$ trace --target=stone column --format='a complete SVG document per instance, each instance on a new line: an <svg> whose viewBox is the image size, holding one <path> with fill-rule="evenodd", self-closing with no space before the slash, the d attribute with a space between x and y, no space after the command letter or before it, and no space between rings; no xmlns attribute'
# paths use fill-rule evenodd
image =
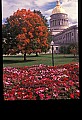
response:
<svg viewBox="0 0 82 120"><path fill-rule="evenodd" d="M59 27L60 25L60 18L59 20Z"/></svg>
<svg viewBox="0 0 82 120"><path fill-rule="evenodd" d="M63 18L62 20L62 26L63 24Z"/></svg>
<svg viewBox="0 0 82 120"><path fill-rule="evenodd" d="M58 27L59 25L59 20L57 21L58 23Z"/></svg>
<svg viewBox="0 0 82 120"><path fill-rule="evenodd" d="M56 21L56 26L57 24L57 19Z"/></svg>
<svg viewBox="0 0 82 120"><path fill-rule="evenodd" d="M58 19L57 21L57 27L58 25Z"/></svg>
<svg viewBox="0 0 82 120"><path fill-rule="evenodd" d="M65 25L65 18L63 21L63 25Z"/></svg>
<svg viewBox="0 0 82 120"><path fill-rule="evenodd" d="M56 24L57 27L57 19L55 24Z"/></svg>
<svg viewBox="0 0 82 120"><path fill-rule="evenodd" d="M60 20L60 26L61 24L61 18Z"/></svg>
<svg viewBox="0 0 82 120"><path fill-rule="evenodd" d="M53 28L53 21L51 21L51 25Z"/></svg>
<svg viewBox="0 0 82 120"><path fill-rule="evenodd" d="M67 19L66 21L66 25L68 25Z"/></svg>
<svg viewBox="0 0 82 120"><path fill-rule="evenodd" d="M66 20L65 21L65 25L67 25Z"/></svg>
<svg viewBox="0 0 82 120"><path fill-rule="evenodd" d="M67 26L68 24L68 19L67 21Z"/></svg>
<svg viewBox="0 0 82 120"><path fill-rule="evenodd" d="M53 27L54 25L54 19L53 21Z"/></svg>
<svg viewBox="0 0 82 120"><path fill-rule="evenodd" d="M55 27L55 20L53 20L54 24L53 24Z"/></svg>
<svg viewBox="0 0 82 120"><path fill-rule="evenodd" d="M55 27L56 25L56 19L55 21Z"/></svg>
<svg viewBox="0 0 82 120"><path fill-rule="evenodd" d="M65 22L65 18L64 21L64 25L66 25Z"/></svg>

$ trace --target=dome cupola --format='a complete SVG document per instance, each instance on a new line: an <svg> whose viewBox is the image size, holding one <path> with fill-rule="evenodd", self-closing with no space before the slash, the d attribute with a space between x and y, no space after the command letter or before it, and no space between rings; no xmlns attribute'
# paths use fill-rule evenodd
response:
<svg viewBox="0 0 82 120"><path fill-rule="evenodd" d="M64 9L60 6L60 4L59 0L57 0L56 3L56 7L53 9L52 14L62 13L66 13Z"/></svg>

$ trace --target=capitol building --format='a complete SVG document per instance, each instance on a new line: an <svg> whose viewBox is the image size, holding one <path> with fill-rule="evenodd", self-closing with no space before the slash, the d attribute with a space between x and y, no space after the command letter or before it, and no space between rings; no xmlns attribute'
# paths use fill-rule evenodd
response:
<svg viewBox="0 0 82 120"><path fill-rule="evenodd" d="M75 25L69 27L69 25L68 21L69 23L68 14L67 15L65 11L61 6L59 0L57 0L56 3L56 7L53 9L52 14L50 17L50 28L52 39L54 43L54 52L58 53L59 51L60 46L67 46L72 43L78 43L78 27L79 26ZM51 47L49 51L50 53L52 52Z"/></svg>

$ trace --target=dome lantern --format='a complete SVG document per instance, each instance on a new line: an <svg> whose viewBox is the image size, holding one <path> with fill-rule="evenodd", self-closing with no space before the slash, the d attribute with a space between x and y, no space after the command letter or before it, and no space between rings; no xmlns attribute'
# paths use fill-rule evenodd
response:
<svg viewBox="0 0 82 120"><path fill-rule="evenodd" d="M56 2L56 6L60 6L60 4L59 0L57 1Z"/></svg>
<svg viewBox="0 0 82 120"><path fill-rule="evenodd" d="M60 6L60 4L59 0L57 0L56 3L56 7L53 9L52 14L61 13L66 13L64 9Z"/></svg>

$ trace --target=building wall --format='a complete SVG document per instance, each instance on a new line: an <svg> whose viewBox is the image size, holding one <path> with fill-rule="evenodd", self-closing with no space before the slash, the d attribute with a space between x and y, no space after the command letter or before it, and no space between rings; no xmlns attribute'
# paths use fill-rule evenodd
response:
<svg viewBox="0 0 82 120"><path fill-rule="evenodd" d="M55 53L59 53L59 50L60 46L59 45L55 45L53 46L54 52ZM52 53L52 46L50 46L49 53Z"/></svg>
<svg viewBox="0 0 82 120"><path fill-rule="evenodd" d="M54 43L55 44L60 44L58 45L63 44L67 44L74 43L78 42L78 30L77 26L72 26L64 30L58 34L57 34L53 37Z"/></svg>
<svg viewBox="0 0 82 120"><path fill-rule="evenodd" d="M54 53L59 53L59 50L60 46L66 45L67 46L72 43L78 43L78 27L75 25L70 27L66 29L65 29L61 32L55 35L53 35L53 38L52 38L54 42ZM50 47L50 52L51 54L52 50ZM55 49L58 47L58 50Z"/></svg>

